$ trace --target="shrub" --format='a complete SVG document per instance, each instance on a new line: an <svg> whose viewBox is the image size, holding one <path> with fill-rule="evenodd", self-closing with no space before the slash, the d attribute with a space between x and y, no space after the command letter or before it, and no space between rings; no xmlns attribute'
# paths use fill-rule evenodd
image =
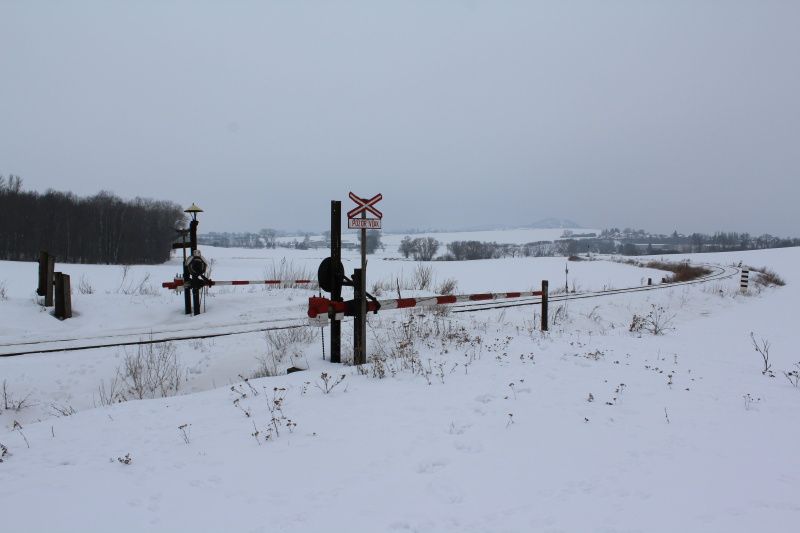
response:
<svg viewBox="0 0 800 533"><path fill-rule="evenodd" d="M257 378L273 376L280 374L279 366L288 358L290 361L303 355L303 350L298 345L309 344L317 338L317 332L312 328L301 327L278 330L269 330L265 332L266 354L258 358L259 364L252 377Z"/></svg>
<svg viewBox="0 0 800 533"><path fill-rule="evenodd" d="M405 258L411 256L418 261L431 261L436 254L440 246L440 242L434 238L430 237L412 239L406 235L402 240L398 250Z"/></svg>
<svg viewBox="0 0 800 533"><path fill-rule="evenodd" d="M763 364L762 375L770 377L774 377L771 363L769 359L769 355L771 345L769 341L763 338L757 341L753 332L751 332L750 335L754 350L761 356Z"/></svg>
<svg viewBox="0 0 800 533"><path fill-rule="evenodd" d="M648 332L654 335L661 335L672 328L672 324L676 315L667 311L664 307L651 304L651 309L647 315L642 315L634 314L628 330L635 333L640 333L644 331Z"/></svg>
<svg viewBox="0 0 800 533"><path fill-rule="evenodd" d="M20 398L15 397L8 388L7 381L3 379L2 390L2 409L8 411L14 411L18 412L26 408L31 406L30 399L31 393L25 396Z"/></svg>
<svg viewBox="0 0 800 533"><path fill-rule="evenodd" d="M179 392L181 381L182 369L177 357L175 345L170 342L153 342L143 345L138 345L135 353L126 353L121 369L118 369L118 376L124 389L123 393L127 398L146 399L171 396Z"/></svg>
<svg viewBox="0 0 800 533"><path fill-rule="evenodd" d="M672 272L672 275L664 278L664 282L669 283L691 281L707 275L711 274L710 270L704 267L691 265L688 263L672 263L661 261L649 261L644 267Z"/></svg>
<svg viewBox="0 0 800 533"><path fill-rule="evenodd" d="M94 294L94 288L86 278L83 274L81 276L78 287L78 291L82 294Z"/></svg>
<svg viewBox="0 0 800 533"><path fill-rule="evenodd" d="M448 250L455 260L459 261L464 260L488 259L493 257L495 251L498 247L497 243L489 243L477 241L454 241L447 245Z"/></svg>
<svg viewBox="0 0 800 533"><path fill-rule="evenodd" d="M265 279L274 280L282 280L291 281L305 279L315 279L316 275L311 273L306 267L297 265L293 261L289 261L284 257L276 264L273 260L270 265L264 268L263 274ZM294 283L288 283L283 285L286 288L296 288L302 286ZM272 286L264 284L264 291Z"/></svg>
<svg viewBox="0 0 800 533"><path fill-rule="evenodd" d="M418 264L414 273L414 283L418 290L428 290L432 284L433 276L433 270L431 266L427 266L422 264Z"/></svg>
<svg viewBox="0 0 800 533"><path fill-rule="evenodd" d="M457 280L453 278L448 278L439 284L436 291L438 295L450 295L454 294L457 288Z"/></svg>
<svg viewBox="0 0 800 533"><path fill-rule="evenodd" d="M765 287L778 286L785 286L785 280L774 271L766 267L762 267L760 268L753 268L753 270L759 273L759 274L754 281L757 285Z"/></svg>

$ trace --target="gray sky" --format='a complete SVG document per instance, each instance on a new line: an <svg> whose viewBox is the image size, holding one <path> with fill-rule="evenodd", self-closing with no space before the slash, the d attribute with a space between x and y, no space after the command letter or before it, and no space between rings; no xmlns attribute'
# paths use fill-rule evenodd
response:
<svg viewBox="0 0 800 533"><path fill-rule="evenodd" d="M145 196L197 203L206 210L200 229L212 231L326 227L329 199L341 199L348 210L348 190L367 197L382 191L385 228L526 224L547 216L565 217L591 227L632 225L658 231L712 231L720 229L800 235L797 206L800 189L800 4L795 0L518 2L506 1L224 2L0 1L0 174L20 174L29 189L57 188L90 195L104 188L124 197Z"/></svg>

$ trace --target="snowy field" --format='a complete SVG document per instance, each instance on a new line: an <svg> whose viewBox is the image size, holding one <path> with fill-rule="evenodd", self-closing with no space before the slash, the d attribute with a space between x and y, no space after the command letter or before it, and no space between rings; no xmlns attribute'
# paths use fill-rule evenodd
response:
<svg viewBox="0 0 800 533"><path fill-rule="evenodd" d="M445 252L444 245L456 241L475 240L483 242L496 242L500 244L525 244L540 241L552 241L562 238L564 231L570 231L576 234L600 233L599 229L575 228L514 228L516 229L473 231L447 232L428 232L409 234L411 238L433 237L443 244L440 253ZM384 233L381 240L391 252L395 251L406 234L400 233ZM345 230L342 237L344 242L357 243L358 239L357 232ZM278 241L290 243L296 240L302 241L302 237L278 237ZM321 240L323 235L311 235L312 240Z"/></svg>
<svg viewBox="0 0 800 533"><path fill-rule="evenodd" d="M708 264L768 266L787 280L786 286L738 294L738 278L550 305L551 332L538 332L538 307L528 306L481 312L432 314L392 311L370 315L368 349L373 362L361 368L324 361L319 327L150 345L174 363L178 394L138 400L124 369L138 353L135 346L0 357L0 382L5 383L7 405L0 403L0 443L8 449L0 464L0 513L3 531L254 531L676 532L795 532L800 522L800 390L783 375L800 363L795 305L800 295L800 248L670 257ZM0 262L0 279L8 297L0 302L0 354L44 340L57 347L100 339L137 339L169 332L231 331L244 324L299 323L305 314L309 289L213 288L203 316L184 316L182 297L159 287L181 268L177 259L160 266L122 266L56 265L72 277L74 318L60 323L35 302L36 264ZM417 286L417 262L400 260L393 243L369 260L369 283L391 297L431 294L448 278L458 280L457 293L532 290L547 278L552 289L563 288L567 264L570 290L585 291L641 286L666 274L602 259L567 263L562 257L428 263L435 279L426 290ZM325 251L205 249L215 279L261 279L283 266L313 278ZM632 318L660 312L664 335L630 331ZM769 341L773 378L762 374L763 364L749 333ZM527 243L529 236L496 232L492 235L454 234L457 238ZM343 327L343 356L352 353L350 326ZM104 406L113 387L124 402ZM344 258L348 273L358 263L356 254ZM284 370L293 365L306 370L287 375Z"/></svg>

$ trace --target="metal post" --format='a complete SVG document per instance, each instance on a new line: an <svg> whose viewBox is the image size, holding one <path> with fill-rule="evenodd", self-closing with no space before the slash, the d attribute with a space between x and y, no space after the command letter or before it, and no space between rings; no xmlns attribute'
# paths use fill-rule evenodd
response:
<svg viewBox="0 0 800 533"><path fill-rule="evenodd" d="M184 284L189 278L188 269L186 263L187 258L186 251L186 242L187 230L184 229L180 231L182 242L182 252L183 262L182 277ZM187 287L184 287L184 294L185 314L192 314L191 293Z"/></svg>
<svg viewBox="0 0 800 533"><path fill-rule="evenodd" d="M366 238L367 232L366 228L361 228L361 266L359 278L359 296L356 303L360 311L360 317L355 326L361 330L359 336L361 341L358 350L358 356L353 363L357 365L366 363L366 319L367 313L366 290L366 277L367 261L366 257L367 247ZM362 219L366 219L366 210L362 214Z"/></svg>
<svg viewBox="0 0 800 533"><path fill-rule="evenodd" d="M366 319L362 311L360 303L362 295L361 288L362 269L354 269L352 278L354 289L354 299L355 303L354 316L354 364L358 365L363 364L363 330L361 326L362 321Z"/></svg>
<svg viewBox="0 0 800 533"><path fill-rule="evenodd" d="M193 308L193 314L198 316L201 312L200 303L200 290L198 282L201 281L194 276L191 276L191 288ZM197 231L198 221L195 219L190 222L190 249L192 253L197 249Z"/></svg>
<svg viewBox="0 0 800 533"><path fill-rule="evenodd" d="M341 263L341 202L335 200L331 202L331 234L330 238L331 254L332 261L335 266ZM333 363L341 363L341 322L332 317L330 323L331 332L330 347L330 361ZM335 274L335 269L331 267L331 276L330 285L332 288L331 297L331 301L339 302L342 301L341 292L341 287L338 280L334 280Z"/></svg>
<svg viewBox="0 0 800 533"><path fill-rule="evenodd" d="M549 298L548 294L549 288L549 284L548 280L542 280L541 287L542 296L541 299L541 331L548 331L548 302Z"/></svg>

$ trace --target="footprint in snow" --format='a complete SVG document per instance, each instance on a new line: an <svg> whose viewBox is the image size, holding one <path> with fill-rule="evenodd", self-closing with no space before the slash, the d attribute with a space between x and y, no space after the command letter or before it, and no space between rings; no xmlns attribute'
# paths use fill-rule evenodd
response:
<svg viewBox="0 0 800 533"><path fill-rule="evenodd" d="M431 474L436 472L442 469L447 465L447 461L443 459L439 459L435 460L429 461L419 464L417 468L417 473L422 474Z"/></svg>
<svg viewBox="0 0 800 533"><path fill-rule="evenodd" d="M496 399L496 396L492 394L486 394L480 395L475 398L475 401L485 404L487 404Z"/></svg>

